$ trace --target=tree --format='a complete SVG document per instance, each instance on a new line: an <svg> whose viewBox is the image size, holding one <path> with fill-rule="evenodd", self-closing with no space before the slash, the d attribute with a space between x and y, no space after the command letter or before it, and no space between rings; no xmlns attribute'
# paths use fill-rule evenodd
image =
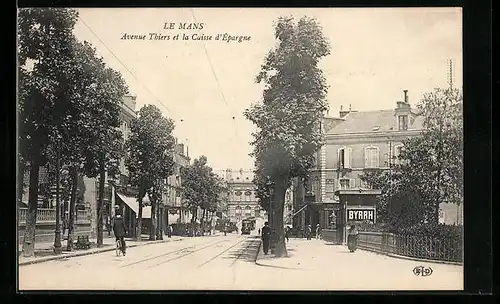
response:
<svg viewBox="0 0 500 304"><path fill-rule="evenodd" d="M99 176L99 195L97 205L97 247L103 246L103 234L104 210L103 206L106 172L113 178L119 171L119 161L124 155L124 147L123 138L121 132L117 129L120 125L121 121L120 116L120 109L123 98L128 92L128 88L120 73L106 67L102 59L95 56L95 49L90 44L86 44L89 54L96 64L93 72L96 77L92 98L95 102L95 106L98 110L92 116L91 129L86 131L89 142L88 149L84 150L84 171L86 176L91 177Z"/></svg>
<svg viewBox="0 0 500 304"><path fill-rule="evenodd" d="M432 92L425 94L418 107L424 119L423 130L421 136L410 138L402 142L404 147L398 157L398 162L391 166L391 171L372 171L363 173L360 178L371 186L383 190L378 202L378 213L395 228L399 228L427 222L434 224L439 223L439 205L443 202L461 203L463 199L463 138L462 111L462 95L460 91L455 89L436 89Z"/></svg>
<svg viewBox="0 0 500 304"><path fill-rule="evenodd" d="M306 175L308 170L314 163L314 153L318 151L322 143L321 139L320 124L323 116L328 106L326 99L327 87L322 71L318 68L318 62L330 53L329 44L323 34L319 25L314 19L303 17L296 24L292 18L280 17L275 27L275 36L278 40L278 45L268 53L256 79L257 83L266 83L266 88L263 93L263 103L254 105L245 111L245 116L257 126L258 130L254 135L253 145L255 149L251 155L255 157L256 166L261 174L273 182L274 192L273 210L275 214L272 225L276 232L277 240L275 255L279 257L287 254L285 245L283 223L283 214L285 195L286 190L289 186L293 177Z"/></svg>
<svg viewBox="0 0 500 304"><path fill-rule="evenodd" d="M154 239L156 227L156 217L155 212L164 190L164 180L173 173L174 161L174 151L175 139L172 134L175 125L171 119L163 117L161 112L156 106L148 105L141 108L139 112L139 117L132 122L131 127L131 134L129 140L126 145L127 152L126 165L129 171L130 184L138 188L139 215L136 228L136 238L141 240L143 199L146 194L150 197L152 211L151 216L152 224L150 238Z"/></svg>
<svg viewBox="0 0 500 304"><path fill-rule="evenodd" d="M207 158L204 156L200 156L199 158L194 160L192 164L181 171L181 176L183 183L183 197L187 202L188 208L192 214L191 223L193 228L197 218L197 212L199 208L203 210L202 223L202 227L204 228L207 211L212 212L216 210L222 188L221 186L221 182L213 172L211 167L207 166Z"/></svg>
<svg viewBox="0 0 500 304"><path fill-rule="evenodd" d="M27 163L29 167L29 193L28 212L26 222L26 229L23 244L23 256L32 256L34 252L35 234L39 178L39 168L46 163L45 151L51 139L51 134L59 122L59 117L65 115L64 109L55 110L58 103L65 95L63 84L66 72L65 68L72 55L73 28L76 22L78 14L75 10L63 8L25 8L19 10L18 19L19 82L18 103L19 125L19 149L21 156Z"/></svg>

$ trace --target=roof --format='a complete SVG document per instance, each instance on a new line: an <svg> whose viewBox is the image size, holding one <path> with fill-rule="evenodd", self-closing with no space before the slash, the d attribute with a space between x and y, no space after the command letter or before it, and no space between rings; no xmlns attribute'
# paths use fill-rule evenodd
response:
<svg viewBox="0 0 500 304"><path fill-rule="evenodd" d="M395 110L379 110L375 111L369 111L351 112L344 117L344 120L335 125L332 129L327 130L327 134L359 133L368 132L380 132L393 130L396 125L395 114ZM408 129L422 129L422 124L423 118L417 115L414 120L410 118Z"/></svg>

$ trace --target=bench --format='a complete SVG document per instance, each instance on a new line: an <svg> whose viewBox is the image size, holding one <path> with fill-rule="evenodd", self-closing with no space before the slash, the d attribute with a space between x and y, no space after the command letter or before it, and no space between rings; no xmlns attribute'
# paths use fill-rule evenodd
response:
<svg viewBox="0 0 500 304"><path fill-rule="evenodd" d="M84 235L82 236L77 236L77 240L75 244L75 247L78 249L90 249L91 244L89 240L89 236L88 235Z"/></svg>

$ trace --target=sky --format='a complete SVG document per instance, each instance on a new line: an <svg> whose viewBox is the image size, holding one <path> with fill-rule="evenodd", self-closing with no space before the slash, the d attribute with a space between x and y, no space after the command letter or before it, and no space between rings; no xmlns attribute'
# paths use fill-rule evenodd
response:
<svg viewBox="0 0 500 304"><path fill-rule="evenodd" d="M453 59L454 86L462 87L462 10L458 8L255 8L79 8L79 20L73 30L79 40L91 42L110 67L121 72L129 87L130 94L137 96L137 110L145 104L153 104L159 107L165 116L174 120L176 127L174 132L179 141L188 145L190 157L207 156L209 165L219 171L227 168L252 170L254 161L248 154L253 150L250 144L255 127L243 115L244 110L261 101L263 85L254 83L267 52L276 45L273 24L281 16L292 16L298 18L305 16L316 18L331 46L331 54L319 62L329 85L328 100L330 107L329 116L337 117L341 105L360 111L394 108L403 95L403 90L407 89L410 103L416 105L424 93L436 88L448 86L448 60ZM216 34L251 37L248 41L214 41ZM212 36L212 40L182 40L182 34ZM196 23L203 23L203 29L179 29L179 23ZM149 33L171 36L171 40L149 40ZM146 40L134 40L120 39L125 35L146 35ZM175 29L165 29L165 24L175 23ZM177 33L181 36L179 40L172 40Z"/></svg>

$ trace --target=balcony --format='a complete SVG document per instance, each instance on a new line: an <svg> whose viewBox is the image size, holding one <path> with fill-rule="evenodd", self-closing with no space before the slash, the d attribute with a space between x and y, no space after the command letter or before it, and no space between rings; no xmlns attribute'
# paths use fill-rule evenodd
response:
<svg viewBox="0 0 500 304"><path fill-rule="evenodd" d="M55 224L56 218L56 208L37 208L37 217L36 222L54 222ZM77 210L76 219L74 219L78 222L85 222L90 221L91 215L90 210ZM25 223L27 215L27 208L19 208L18 211L19 223Z"/></svg>

